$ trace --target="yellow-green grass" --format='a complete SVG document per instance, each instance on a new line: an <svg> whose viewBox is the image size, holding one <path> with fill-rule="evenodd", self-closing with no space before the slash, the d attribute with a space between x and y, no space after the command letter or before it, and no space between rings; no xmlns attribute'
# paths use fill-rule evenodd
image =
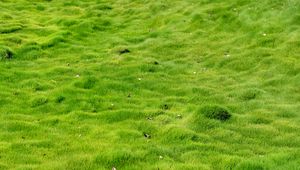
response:
<svg viewBox="0 0 300 170"><path fill-rule="evenodd" d="M0 0L0 169L113 169L189 169L247 169L251 170L268 169L299 169L300 165L300 2L296 0L174 0L72 0L68 1L54 0ZM231 115L221 120L211 114L223 109Z"/></svg>

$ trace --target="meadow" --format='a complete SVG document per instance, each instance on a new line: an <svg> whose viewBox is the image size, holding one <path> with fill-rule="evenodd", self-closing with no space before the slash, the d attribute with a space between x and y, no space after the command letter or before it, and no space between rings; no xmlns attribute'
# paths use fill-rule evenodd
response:
<svg viewBox="0 0 300 170"><path fill-rule="evenodd" d="M115 168L119 170L199 170L222 169L245 170L300 170L300 0L67 0L0 0L0 169L35 170L80 170L97 169L102 170Z"/></svg>

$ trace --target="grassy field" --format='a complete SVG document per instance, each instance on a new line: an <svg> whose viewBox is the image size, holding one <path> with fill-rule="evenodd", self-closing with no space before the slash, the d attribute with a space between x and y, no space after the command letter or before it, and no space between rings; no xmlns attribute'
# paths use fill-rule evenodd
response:
<svg viewBox="0 0 300 170"><path fill-rule="evenodd" d="M150 169L156 170L215 169L260 170L300 170L300 0L98 0L0 0L0 169L17 169L21 170L42 169L101 169L133 170Z"/></svg>

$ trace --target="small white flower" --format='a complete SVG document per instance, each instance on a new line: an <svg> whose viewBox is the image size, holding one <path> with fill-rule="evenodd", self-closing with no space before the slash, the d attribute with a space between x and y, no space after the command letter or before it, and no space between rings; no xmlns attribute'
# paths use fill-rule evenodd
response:
<svg viewBox="0 0 300 170"><path fill-rule="evenodd" d="M76 78L79 78L81 76L78 74L77 73Z"/></svg>
<svg viewBox="0 0 300 170"><path fill-rule="evenodd" d="M263 32L263 36L266 36L268 34L264 33Z"/></svg>
<svg viewBox="0 0 300 170"><path fill-rule="evenodd" d="M182 115L178 114L176 117L176 118L181 119L182 117Z"/></svg>
<svg viewBox="0 0 300 170"><path fill-rule="evenodd" d="M196 72L192 72L195 74L196 74Z"/></svg>
<svg viewBox="0 0 300 170"><path fill-rule="evenodd" d="M137 79L140 81L143 79L139 78Z"/></svg>
<svg viewBox="0 0 300 170"><path fill-rule="evenodd" d="M163 156L159 156L159 159L163 159Z"/></svg>

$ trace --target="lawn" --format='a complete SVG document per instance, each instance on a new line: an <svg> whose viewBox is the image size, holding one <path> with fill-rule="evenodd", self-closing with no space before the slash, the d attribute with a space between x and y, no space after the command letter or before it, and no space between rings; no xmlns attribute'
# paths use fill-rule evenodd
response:
<svg viewBox="0 0 300 170"><path fill-rule="evenodd" d="M0 0L0 169L37 170L107 169L128 170L204 170L217 169L250 170L300 170L300 0L86 0Z"/></svg>

